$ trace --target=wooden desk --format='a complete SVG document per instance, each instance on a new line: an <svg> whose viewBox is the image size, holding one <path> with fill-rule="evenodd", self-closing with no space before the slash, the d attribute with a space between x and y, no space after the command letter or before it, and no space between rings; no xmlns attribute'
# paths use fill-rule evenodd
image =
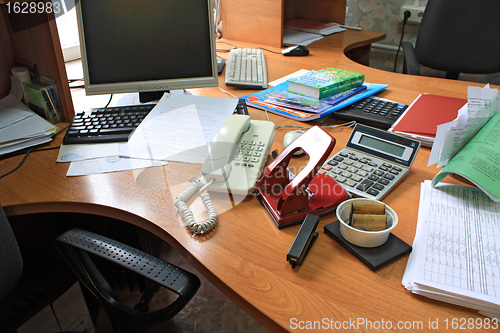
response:
<svg viewBox="0 0 500 333"><path fill-rule="evenodd" d="M293 270L286 260L286 255L300 226L293 226L279 231L256 197L248 197L235 207L221 214L217 228L205 237L192 237L179 222L173 204L174 197L186 188L188 177L199 174L200 166L170 163L169 166L80 177L65 177L68 164L56 163L57 150L32 153L20 169L0 181L0 201L9 216L43 212L66 212L89 213L116 218L139 226L156 234L183 254L191 264L241 307L273 331L284 331L302 328L314 321L330 325L343 325L350 331L383 331L365 326L368 321L375 325L391 322L392 328L384 331L405 331L397 328L398 323L423 326L419 329L415 326L406 331L430 332L429 321L439 320L439 332L448 331L445 326L445 319L481 317L475 311L411 294L401 284L408 256L403 257L374 273L323 232L323 226L336 220L333 213L323 216L317 230L320 234L303 265ZM386 83L390 86L379 96L410 104L422 91L449 96L467 97L466 86L481 84L396 74L365 67L345 57L343 42L328 40L310 45L311 55L306 57L287 57L277 54L266 53L270 81L291 73L301 68L312 69L334 66L365 73L367 82ZM412 245L416 227L420 182L433 177L437 170L426 166L430 150L422 147L410 174L383 200L399 214L399 223L393 233ZM349 129L328 130L338 140L333 154L344 147L350 133ZM193 94L227 97L218 88L192 89ZM15 167L22 156L0 161L0 174ZM305 123L298 123L270 114L269 118L277 125L312 125ZM273 149L283 150L282 141L287 129L278 129ZM220 86L239 96L250 93L225 86L221 75ZM265 119L265 113L251 108L250 113L254 119ZM299 158L292 163L297 168L306 163L306 158ZM365 320L365 325L353 330L350 323ZM250 47L257 45L234 42L237 46ZM48 146L58 146L62 140L58 138ZM223 204L215 195L214 200L219 209Z"/></svg>

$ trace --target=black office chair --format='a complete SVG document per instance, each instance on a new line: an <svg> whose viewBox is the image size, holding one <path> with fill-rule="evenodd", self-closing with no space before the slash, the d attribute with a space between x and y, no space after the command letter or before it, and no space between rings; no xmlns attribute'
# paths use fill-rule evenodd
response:
<svg viewBox="0 0 500 333"><path fill-rule="evenodd" d="M2 207L0 205L0 254L1 258L0 263L0 300L4 299L18 284L21 278L23 270L23 262L20 250L17 241Z"/></svg>
<svg viewBox="0 0 500 333"><path fill-rule="evenodd" d="M53 266L47 265L47 270L54 274L51 276L42 276L47 272L34 272L33 267L30 267L30 260L25 261L22 255L21 249L3 208L0 205L0 332L13 333L28 320L60 296L60 290L53 287L52 283L47 283L47 281L53 280L57 272L51 270ZM61 282L62 276L57 274L58 285L64 288L67 282Z"/></svg>
<svg viewBox="0 0 500 333"><path fill-rule="evenodd" d="M195 294L200 286L200 281L197 276L183 269L170 264L144 252L124 244L91 232L76 228L66 232L56 239L56 246L64 259L80 281L98 300L106 312L113 326L114 331L118 333L129 332L143 332L155 325L170 319L183 309ZM134 309L119 301L111 286L97 266L102 259L108 264L116 265L122 270L128 271L177 294L177 298L165 308L151 312L144 312L144 309Z"/></svg>
<svg viewBox="0 0 500 333"><path fill-rule="evenodd" d="M403 73L414 75L420 75L420 64L436 70L446 71L446 78L457 79L460 73L479 74L488 74L500 72L500 25L497 20L500 15L500 0L428 0L416 39L415 47L408 41L402 42L402 48L404 52L404 58Z"/></svg>

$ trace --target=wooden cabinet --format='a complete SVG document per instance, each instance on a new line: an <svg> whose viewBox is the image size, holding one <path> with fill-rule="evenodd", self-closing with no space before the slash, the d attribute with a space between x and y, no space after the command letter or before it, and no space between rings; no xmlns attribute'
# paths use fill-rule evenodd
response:
<svg viewBox="0 0 500 333"><path fill-rule="evenodd" d="M54 15L46 11L25 14L15 13L12 6L8 6L6 0L0 0L0 98L5 97L10 91L10 70L15 64L15 59L19 59L36 65L39 75L54 80L58 87L62 107L66 120L72 119L74 112L64 61L60 44Z"/></svg>
<svg viewBox="0 0 500 333"><path fill-rule="evenodd" d="M223 36L228 39L250 42L276 47L283 47L283 29L284 21L293 18L309 19L328 22L335 22L341 24L345 23L346 0L256 0L252 1L248 0L222 0L222 14Z"/></svg>

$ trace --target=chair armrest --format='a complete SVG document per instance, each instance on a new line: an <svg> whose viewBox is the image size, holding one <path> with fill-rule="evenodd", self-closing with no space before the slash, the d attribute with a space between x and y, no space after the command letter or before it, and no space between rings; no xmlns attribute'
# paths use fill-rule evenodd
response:
<svg viewBox="0 0 500 333"><path fill-rule="evenodd" d="M415 50L412 43L408 41L406 41L401 44L403 50L404 56L403 74L416 75L420 75L420 69L418 60L416 54Z"/></svg>
<svg viewBox="0 0 500 333"><path fill-rule="evenodd" d="M121 323L128 322L133 325L128 317L134 317L134 323L139 322L148 327L151 322L158 322L170 319L178 313L191 299L200 287L200 281L197 276L183 269L173 265L145 252L106 237L79 228L75 228L64 233L56 239L56 246L66 262L81 281L101 303L110 317L114 316ZM177 299L164 309L149 313L143 313L133 309L119 302L113 293L112 289L92 260L93 255L119 266L123 269L130 271L149 280L153 281L178 295Z"/></svg>

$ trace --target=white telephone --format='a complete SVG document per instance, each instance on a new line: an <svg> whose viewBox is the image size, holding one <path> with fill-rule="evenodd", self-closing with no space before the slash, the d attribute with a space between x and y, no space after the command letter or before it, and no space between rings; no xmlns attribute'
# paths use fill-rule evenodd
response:
<svg viewBox="0 0 500 333"><path fill-rule="evenodd" d="M237 194L246 195L254 189L256 181L262 172L264 166L270 149L275 136L275 126L272 122L266 121L250 120L250 117L246 115L231 115L222 125L214 139L210 148L209 155L203 166L202 171L203 178L208 182L212 179L214 179L213 183L209 186L210 191L227 192L228 190L233 194Z"/></svg>
<svg viewBox="0 0 500 333"><path fill-rule="evenodd" d="M221 192L228 192L232 194L246 195L254 190L256 182L263 170L275 135L275 127L274 123L267 121L252 120L246 115L231 115L221 126L210 147L209 154L202 168L202 176L197 180L192 182L191 186L176 199L175 204L179 213L188 225L191 232L198 234L208 232L214 228L217 220L217 215L206 190ZM202 224L196 223L186 203L197 191L204 203L209 215L208 221Z"/></svg>

